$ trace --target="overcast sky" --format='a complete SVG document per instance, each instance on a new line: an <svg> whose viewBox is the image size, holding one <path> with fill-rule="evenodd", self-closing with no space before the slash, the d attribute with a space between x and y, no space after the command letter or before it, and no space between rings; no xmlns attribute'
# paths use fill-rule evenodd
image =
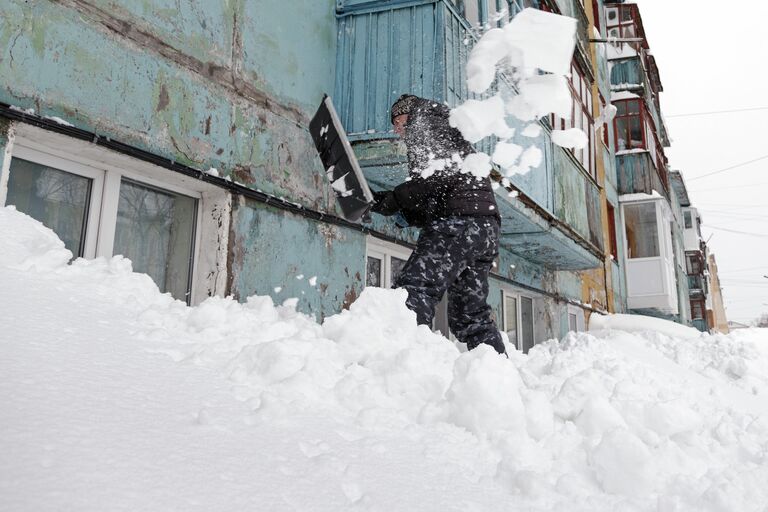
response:
<svg viewBox="0 0 768 512"><path fill-rule="evenodd" d="M660 102L673 142L667 153L671 167L682 171L694 206L700 209L704 222L703 233L717 259L729 320L750 321L768 310L768 253L768 110L711 115L679 117L674 115L768 106L768 3L764 0L742 0L734 3L711 0L637 0L651 49L657 61L664 90ZM767 157L759 161L701 179L696 178L708 173L760 158Z"/></svg>

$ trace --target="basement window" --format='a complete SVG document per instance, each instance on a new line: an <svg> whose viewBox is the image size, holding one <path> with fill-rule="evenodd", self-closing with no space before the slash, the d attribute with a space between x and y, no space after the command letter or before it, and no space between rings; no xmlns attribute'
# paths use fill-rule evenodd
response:
<svg viewBox="0 0 768 512"><path fill-rule="evenodd" d="M189 304L194 304L219 291L224 282L217 277L193 281L196 271L201 276L222 274L226 280L226 247L216 247L199 262L201 239L205 233L206 240L218 240L217 221L212 214L215 203L221 215L228 215L227 193L216 187L87 143L25 125L19 125L17 138L10 145L11 157L7 181L0 184L0 205L14 205L20 211L36 219L54 231L74 257L91 258L122 255L131 260L134 271L149 275L161 291ZM211 214L205 223L202 219L202 211Z"/></svg>

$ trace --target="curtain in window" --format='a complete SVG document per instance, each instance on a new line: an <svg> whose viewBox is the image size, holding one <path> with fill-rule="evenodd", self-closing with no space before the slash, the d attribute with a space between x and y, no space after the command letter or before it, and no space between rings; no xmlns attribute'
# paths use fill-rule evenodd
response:
<svg viewBox="0 0 768 512"><path fill-rule="evenodd" d="M163 292L170 292L175 298L189 302L190 281L197 205L197 201L192 198L157 189L124 179L121 183L113 254L121 254L132 260L134 271L147 273Z"/></svg>
<svg viewBox="0 0 768 512"><path fill-rule="evenodd" d="M13 158L11 161L6 204L15 206L17 210L34 218L53 230L75 257L83 256L86 224L92 181L91 179L66 172L29 161Z"/></svg>

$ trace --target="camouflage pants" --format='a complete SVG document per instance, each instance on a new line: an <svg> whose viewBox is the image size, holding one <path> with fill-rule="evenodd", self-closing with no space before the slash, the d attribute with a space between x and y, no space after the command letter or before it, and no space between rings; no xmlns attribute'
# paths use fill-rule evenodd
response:
<svg viewBox="0 0 768 512"><path fill-rule="evenodd" d="M490 345L500 353L506 353L500 335L491 317L491 308L487 303L489 274L498 253L500 223L496 217L452 217L435 221L422 228L417 246L394 283L394 287L405 288L408 293L407 306L417 314L418 323L429 325L433 319L436 307L447 290L449 326L454 335L471 349L482 343Z"/></svg>

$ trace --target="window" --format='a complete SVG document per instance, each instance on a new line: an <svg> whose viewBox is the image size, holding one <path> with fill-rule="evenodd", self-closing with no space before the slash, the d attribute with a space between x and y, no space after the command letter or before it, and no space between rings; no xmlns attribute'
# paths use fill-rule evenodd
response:
<svg viewBox="0 0 768 512"><path fill-rule="evenodd" d="M520 308L521 342L524 353L528 353L529 349L533 347L535 343L534 338L534 315L533 298L521 296L520 301Z"/></svg>
<svg viewBox="0 0 768 512"><path fill-rule="evenodd" d="M691 212L689 211L685 211L684 214L684 223L685 229L691 229L692 227L692 219Z"/></svg>
<svg viewBox="0 0 768 512"><path fill-rule="evenodd" d="M519 317L518 300L517 296L512 295L505 292L503 294L503 317L504 329L510 341L516 348L520 349L519 340L519 329L518 331Z"/></svg>
<svg viewBox="0 0 768 512"><path fill-rule="evenodd" d="M691 306L691 316L693 320L699 320L704 319L705 311L705 305L704 301L698 300L693 300L690 302Z"/></svg>
<svg viewBox="0 0 768 512"><path fill-rule="evenodd" d="M366 286L371 286L385 288L391 288L410 255L410 250L396 244L382 241L369 236L367 244Z"/></svg>
<svg viewBox="0 0 768 512"><path fill-rule="evenodd" d="M534 337L533 299L529 297L518 295L512 292L504 290L502 294L503 322L503 328L509 339L510 343L514 344L517 349L527 353L530 348L535 344Z"/></svg>
<svg viewBox="0 0 768 512"><path fill-rule="evenodd" d="M606 8L606 22L609 33L609 37L634 38L637 32L635 26L634 6L630 5L620 5L618 6Z"/></svg>
<svg viewBox="0 0 768 512"><path fill-rule="evenodd" d="M490 1L488 0L455 0L455 4L459 12L469 23L472 27L476 27L480 25L480 10L479 6L480 2ZM492 2L495 0L489 0Z"/></svg>
<svg viewBox="0 0 768 512"><path fill-rule="evenodd" d="M123 255L131 260L135 271L145 273L151 276L162 292L170 292L174 297L186 299L187 294L191 289L191 277L198 202L195 198L148 186L138 182L123 178L120 184L113 253Z"/></svg>
<svg viewBox="0 0 768 512"><path fill-rule="evenodd" d="M83 257L86 252L85 244L87 223L94 178L67 172L34 162L13 157L11 161L7 189L6 205L15 205L18 210L38 220L55 232L75 257Z"/></svg>
<svg viewBox="0 0 768 512"><path fill-rule="evenodd" d="M367 240L366 269L366 286L371 286L383 288L392 288L409 257L412 251L409 249L397 244L380 240L369 236ZM433 330L438 331L448 338L453 339L448 326L447 299L447 293L437 305L432 325Z"/></svg>
<svg viewBox="0 0 768 512"><path fill-rule="evenodd" d="M615 142L617 151L623 151L633 149L641 149L646 148L642 126L641 105L641 100L637 99L631 100L624 100L613 102L617 109L617 113L614 120Z"/></svg>
<svg viewBox="0 0 768 512"><path fill-rule="evenodd" d="M627 245L627 257L632 259L637 258L659 257L660 253L656 207L655 201L642 203L626 204L623 206Z"/></svg>
<svg viewBox="0 0 768 512"><path fill-rule="evenodd" d="M607 205L607 212L609 227L609 247L611 256L614 262L618 262L618 247L616 230L615 211L614 207L610 203L606 203Z"/></svg>
<svg viewBox="0 0 768 512"><path fill-rule="evenodd" d="M596 179L595 146L595 139L594 120L592 114L592 96L591 85L587 80L584 74L576 64L571 65L571 76L569 80L569 86L572 98L571 120L566 120L551 114L550 121L553 129L562 129L579 128L588 136L588 143L583 149L568 149L588 173Z"/></svg>
<svg viewBox="0 0 768 512"><path fill-rule="evenodd" d="M109 257L120 254L131 260L134 271L149 274L160 290L190 304L194 302L193 290L198 301L210 295L223 292L226 281L226 247L216 247L218 218L213 215L204 223L199 211L212 211L215 203L219 215L229 215L227 193L216 187L86 143L26 125L19 125L17 137L12 144L8 180L0 195L10 205L40 221L56 233L75 257ZM212 249L198 262L196 257L204 231ZM204 276L195 282L196 265L200 267L197 275Z"/></svg>
<svg viewBox="0 0 768 512"><path fill-rule="evenodd" d="M686 254L686 270L689 275L699 275L703 273L703 263L700 257L697 253L692 254Z"/></svg>
<svg viewBox="0 0 768 512"><path fill-rule="evenodd" d="M606 148L610 150L609 133L609 123L604 121L600 128L602 136L602 141ZM603 94L599 94L600 105L602 110L601 111L601 115L605 110L607 106L606 101L602 95Z"/></svg>

